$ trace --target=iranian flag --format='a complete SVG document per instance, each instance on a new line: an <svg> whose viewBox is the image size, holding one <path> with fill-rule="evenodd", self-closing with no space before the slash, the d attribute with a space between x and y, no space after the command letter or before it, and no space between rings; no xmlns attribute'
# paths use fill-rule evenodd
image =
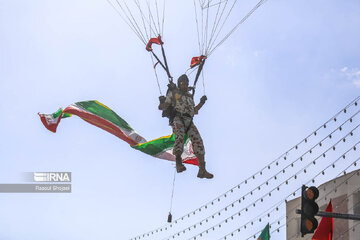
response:
<svg viewBox="0 0 360 240"><path fill-rule="evenodd" d="M81 118L87 122L100 128L116 136L129 144L133 148L143 152L154 157L171 161L175 161L175 157L172 153L175 140L175 136L173 135L163 137L148 141L139 134L123 119L108 107L95 100L93 101L85 101L72 104L63 110L61 108L53 114L39 114L41 120L44 126L49 130L55 133L59 124L62 119L75 115ZM191 164L198 165L198 161L192 150L192 145L190 139L185 135L184 146L184 151L182 155L183 162Z"/></svg>

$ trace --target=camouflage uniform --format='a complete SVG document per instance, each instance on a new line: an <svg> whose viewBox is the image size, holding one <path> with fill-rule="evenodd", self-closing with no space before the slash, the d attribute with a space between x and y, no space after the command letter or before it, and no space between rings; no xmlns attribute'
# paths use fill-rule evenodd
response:
<svg viewBox="0 0 360 240"><path fill-rule="evenodd" d="M169 91L166 97L165 103L173 106L177 113L173 121L172 125L173 131L175 135L175 142L173 152L174 155L181 155L183 151L184 145L184 134L186 133L189 137L192 143L195 156L204 156L205 151L202 139L198 130L194 124L192 119L194 115L195 111L195 104L192 96L189 92L184 93L177 89L172 90L174 91Z"/></svg>

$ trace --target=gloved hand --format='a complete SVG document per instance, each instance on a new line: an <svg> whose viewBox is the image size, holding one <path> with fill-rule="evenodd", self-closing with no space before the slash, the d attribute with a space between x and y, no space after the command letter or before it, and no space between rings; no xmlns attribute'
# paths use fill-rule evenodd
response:
<svg viewBox="0 0 360 240"><path fill-rule="evenodd" d="M207 98L207 96L205 95L201 97L200 102L204 104L206 102Z"/></svg>
<svg viewBox="0 0 360 240"><path fill-rule="evenodd" d="M176 84L173 82L171 82L167 85L170 90L174 90L176 88Z"/></svg>
<svg viewBox="0 0 360 240"><path fill-rule="evenodd" d="M164 103L166 99L166 97L164 96L159 96L159 99L160 103Z"/></svg>

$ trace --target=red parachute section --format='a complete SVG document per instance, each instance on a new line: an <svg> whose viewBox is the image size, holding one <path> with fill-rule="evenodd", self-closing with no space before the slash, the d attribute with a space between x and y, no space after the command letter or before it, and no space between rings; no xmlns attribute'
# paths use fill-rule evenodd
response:
<svg viewBox="0 0 360 240"><path fill-rule="evenodd" d="M206 59L207 57L203 55L200 56L196 57L194 57L192 58L190 66L192 68L200 64L201 62L202 61Z"/></svg>
<svg viewBox="0 0 360 240"><path fill-rule="evenodd" d="M163 43L161 39L161 38L160 34L157 38L151 38L146 46L146 50L148 51L152 51L153 50L152 48L152 44L155 44L153 43L160 45L164 44Z"/></svg>

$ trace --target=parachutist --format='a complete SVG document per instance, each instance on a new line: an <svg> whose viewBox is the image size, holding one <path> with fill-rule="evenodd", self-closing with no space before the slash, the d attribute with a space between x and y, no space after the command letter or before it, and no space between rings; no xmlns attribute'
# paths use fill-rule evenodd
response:
<svg viewBox="0 0 360 240"><path fill-rule="evenodd" d="M181 156L184 149L184 135L187 134L190 139L199 164L199 171L197 177L210 179L213 178L213 174L209 173L205 168L205 158L204 160L205 150L202 139L198 130L193 122L194 115L197 114L201 107L205 104L207 97L203 96L200 101L200 102L196 107L193 99L193 95L189 93L189 78L184 74L178 78L177 86L172 82L168 85L169 87L166 97L164 102L164 96L159 97L160 102L159 109L163 111L163 116L169 117L169 121L175 135L175 142L173 152L176 158L176 169L178 173L185 171L186 167L183 165Z"/></svg>

